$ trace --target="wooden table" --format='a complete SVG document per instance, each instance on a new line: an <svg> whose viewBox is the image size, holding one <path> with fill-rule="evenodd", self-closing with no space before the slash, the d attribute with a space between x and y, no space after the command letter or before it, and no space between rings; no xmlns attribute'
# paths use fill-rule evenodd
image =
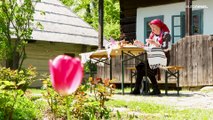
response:
<svg viewBox="0 0 213 120"><path fill-rule="evenodd" d="M134 46L123 46L125 47L116 48L112 49L111 54L110 52L110 57L112 58L117 56L121 56L122 68L121 67L122 71L122 80L121 84L122 94L124 94L124 63L128 61L129 60L133 59L137 59L145 61L146 60L146 56L145 51L143 48L141 48ZM90 59L93 59L97 61L98 62L102 62L106 63L106 61L108 58L107 50L99 50L92 52L90 56ZM107 65L110 65L110 79L112 79L112 62L110 58L110 63ZM131 57L127 59L124 59L124 55L127 55ZM142 55L143 53L145 57L142 59L141 59L138 57ZM145 67L147 67L146 65Z"/></svg>

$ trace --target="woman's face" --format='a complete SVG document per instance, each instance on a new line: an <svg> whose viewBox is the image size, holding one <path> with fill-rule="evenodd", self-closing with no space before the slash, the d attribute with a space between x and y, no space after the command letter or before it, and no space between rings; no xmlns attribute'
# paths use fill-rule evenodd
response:
<svg viewBox="0 0 213 120"><path fill-rule="evenodd" d="M150 27L153 33L157 35L160 35L161 30L160 27L156 26L158 25L150 24Z"/></svg>

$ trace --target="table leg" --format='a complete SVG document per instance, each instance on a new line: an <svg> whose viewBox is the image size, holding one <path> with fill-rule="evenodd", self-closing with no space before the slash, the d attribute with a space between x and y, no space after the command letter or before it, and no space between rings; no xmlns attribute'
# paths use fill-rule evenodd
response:
<svg viewBox="0 0 213 120"><path fill-rule="evenodd" d="M121 64L122 70L122 79L121 86L123 96L124 94L124 55L123 50L121 56L122 66Z"/></svg>
<svg viewBox="0 0 213 120"><path fill-rule="evenodd" d="M147 54L145 52L144 56L145 68L145 82L146 80L145 84L146 83L148 82L148 79L147 76L148 78L147 74L148 76L147 71L148 66L147 63L148 63L147 58ZM149 91L141 91L145 93L143 94L148 94ZM146 84L144 86L144 87L148 88L148 84ZM144 82L141 83L144 84Z"/></svg>
<svg viewBox="0 0 213 120"><path fill-rule="evenodd" d="M168 71L165 71L165 95L169 94L167 93L168 87L168 73L169 75Z"/></svg>
<svg viewBox="0 0 213 120"><path fill-rule="evenodd" d="M130 71L131 75L130 74L131 79L130 77L131 83L130 82L131 91L132 93L132 82L134 75L132 68Z"/></svg>
<svg viewBox="0 0 213 120"><path fill-rule="evenodd" d="M112 80L112 59L110 59L110 80Z"/></svg>
<svg viewBox="0 0 213 120"><path fill-rule="evenodd" d="M179 78L180 74L178 69L177 72L177 94L179 97L179 89L180 91L179 86Z"/></svg>

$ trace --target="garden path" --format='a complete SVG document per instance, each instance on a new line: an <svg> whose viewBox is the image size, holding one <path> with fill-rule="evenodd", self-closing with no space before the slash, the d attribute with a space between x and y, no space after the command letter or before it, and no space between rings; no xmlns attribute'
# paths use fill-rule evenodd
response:
<svg viewBox="0 0 213 120"><path fill-rule="evenodd" d="M213 109L213 87L205 87L197 91L180 91L180 95L178 97L176 91L169 91L168 95L162 94L159 96L138 95L136 96L128 94L123 95L117 94L113 95L112 99L131 101L142 101L153 102L159 104L163 104L173 106L181 109L184 108L194 108L209 109Z"/></svg>

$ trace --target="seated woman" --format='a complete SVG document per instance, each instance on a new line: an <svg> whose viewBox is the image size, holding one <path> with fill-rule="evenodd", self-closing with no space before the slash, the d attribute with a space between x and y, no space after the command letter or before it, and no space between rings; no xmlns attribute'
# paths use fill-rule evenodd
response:
<svg viewBox="0 0 213 120"><path fill-rule="evenodd" d="M146 40L148 46L153 47L161 47L165 53L165 54L167 58L167 64L168 66L170 56L169 55L169 49L168 51L170 39L171 38L169 32L170 32L168 28L162 21L158 19L153 19L149 24L150 27L152 31L150 34L149 39ZM141 84L143 77L144 75L145 77L145 63L141 62L136 66L137 72L136 82L135 85L134 90L129 94L140 94ZM148 94L153 95L157 95L161 94L160 90L159 90L157 82L156 77L155 77L158 71L158 67L157 69L151 69L149 66L148 61L147 63L147 75L151 81L153 87L153 91ZM138 46L142 47L145 45L140 41L135 39L134 44Z"/></svg>

